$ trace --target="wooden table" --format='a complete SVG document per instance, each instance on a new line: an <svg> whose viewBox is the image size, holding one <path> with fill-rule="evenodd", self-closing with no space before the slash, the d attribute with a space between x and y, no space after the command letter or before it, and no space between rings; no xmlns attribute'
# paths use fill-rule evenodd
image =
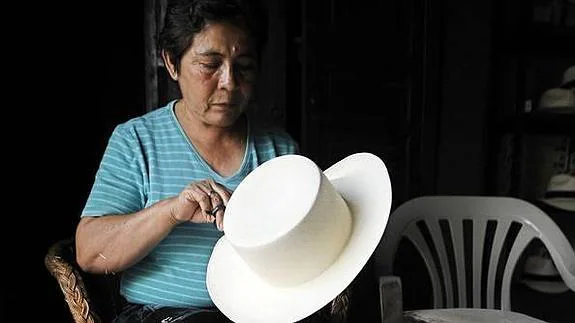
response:
<svg viewBox="0 0 575 323"><path fill-rule="evenodd" d="M482 322L497 323L510 323L514 322L529 323L545 323L547 322L516 312L506 311L491 309L465 308L454 308L452 309L440 309L418 310L404 312L403 319L403 323L450 323L454 322L467 323L478 323Z"/></svg>

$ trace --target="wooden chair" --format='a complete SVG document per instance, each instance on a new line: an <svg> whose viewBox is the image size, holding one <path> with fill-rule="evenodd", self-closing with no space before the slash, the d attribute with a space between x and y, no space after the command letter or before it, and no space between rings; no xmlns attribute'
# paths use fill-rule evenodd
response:
<svg viewBox="0 0 575 323"><path fill-rule="evenodd" d="M60 287L73 318L76 323L110 322L119 312L126 301L119 293L119 275L94 275L82 271L76 262L74 239L70 238L58 241L51 246L44 258L45 266L58 283ZM301 322L310 323L328 322L333 323L347 323L350 309L351 295L351 285L323 308Z"/></svg>
<svg viewBox="0 0 575 323"><path fill-rule="evenodd" d="M80 323L109 322L118 313L125 301L119 293L119 277L114 275L95 275L84 272L80 269L76 262L74 242L73 238L58 241L50 247L44 259L45 266L58 283L62 291L67 304L75 322Z"/></svg>

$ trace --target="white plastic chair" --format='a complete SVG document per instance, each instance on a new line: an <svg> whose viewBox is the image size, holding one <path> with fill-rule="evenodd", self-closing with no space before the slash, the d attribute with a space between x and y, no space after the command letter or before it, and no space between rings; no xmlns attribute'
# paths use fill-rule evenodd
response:
<svg viewBox="0 0 575 323"><path fill-rule="evenodd" d="M375 266L380 278L380 288L385 277L394 276L393 265L401 237L405 237L411 241L424 260L431 279L434 308L481 308L510 310L510 292L513 272L521 255L531 241L536 238L540 239L548 250L562 278L570 289L575 291L575 252L564 234L548 215L533 205L520 199L504 197L460 196L426 196L410 200L399 206L390 216L386 230L375 255Z"/></svg>

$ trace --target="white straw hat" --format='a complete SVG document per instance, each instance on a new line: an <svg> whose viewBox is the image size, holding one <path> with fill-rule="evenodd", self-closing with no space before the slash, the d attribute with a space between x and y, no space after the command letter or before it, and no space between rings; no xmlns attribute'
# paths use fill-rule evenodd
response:
<svg viewBox="0 0 575 323"><path fill-rule="evenodd" d="M563 74L562 83L561 87L564 88L574 88L575 86L575 65L566 69Z"/></svg>
<svg viewBox="0 0 575 323"><path fill-rule="evenodd" d="M539 103L539 111L556 112L566 112L571 113L575 112L575 93L571 90L560 88L552 88L544 91L540 98Z"/></svg>
<svg viewBox="0 0 575 323"><path fill-rule="evenodd" d="M300 155L285 155L265 162L248 175L239 185L228 202L224 219L225 234L217 243L209 260L206 280L209 293L216 306L233 322L295 322L309 316L330 302L350 284L368 261L382 237L388 220L391 204L391 183L386 167L381 159L371 153L358 153L347 157L322 172L314 162Z"/></svg>
<svg viewBox="0 0 575 323"><path fill-rule="evenodd" d="M569 290L559 273L547 249L542 245L535 249L533 253L528 255L526 258L524 269L524 278L522 281L525 285L540 292L551 294L556 294L563 293ZM547 186L544 198L541 201L558 209L575 212L575 176L566 173L553 175L550 179Z"/></svg>
<svg viewBox="0 0 575 323"><path fill-rule="evenodd" d="M542 201L557 208L575 212L575 176L565 173L563 174L557 174L551 177L548 183L544 197Z"/></svg>

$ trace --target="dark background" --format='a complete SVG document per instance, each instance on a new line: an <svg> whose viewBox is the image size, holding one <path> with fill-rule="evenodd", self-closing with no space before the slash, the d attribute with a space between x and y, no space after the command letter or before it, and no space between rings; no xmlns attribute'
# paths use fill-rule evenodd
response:
<svg viewBox="0 0 575 323"><path fill-rule="evenodd" d="M508 107L503 104L512 100L511 111L528 98L536 98L542 90L558 83L565 68L574 64L573 44L557 38L555 43L538 43L543 37L521 43L524 27L520 21L529 11L521 1L370 1L366 2L267 0L272 16L272 39L267 55L261 100L271 118L282 125L302 144L302 151L324 168L354 151L372 151L384 159L392 177L395 205L411 197L427 194L484 194L517 195L518 189L498 187L498 159L500 134L516 128L501 129L501 116ZM15 151L7 156L9 175L16 177L5 205L5 233L4 282L1 287L1 317L39 318L57 322L69 321L70 315L59 288L44 266L43 258L51 243L72 236L108 137L115 125L146 112L145 79L144 6L119 2L36 5L8 12L18 21L9 26L6 68L11 70L6 102L5 130L13 126L4 141ZM536 59L551 66L538 74L539 83L525 90L517 84L525 84L526 55L533 49L549 49ZM571 117L548 127L560 132L575 125Z"/></svg>
<svg viewBox="0 0 575 323"><path fill-rule="evenodd" d="M0 288L2 296L0 322L4 317L28 321L68 322L72 318L59 288L44 266L44 257L50 245L60 239L72 236L108 137L115 124L142 113L144 109L143 9L124 2L94 1L72 4L63 2L36 4L19 3L23 6L6 11L6 15L13 15L13 22L6 28L5 51L11 58L6 60L6 69L12 72L10 78L5 74L7 83L11 84L3 92L8 102L4 107L7 115L4 119L5 143L13 147L11 153L5 153L6 173L15 180L5 205L6 210L3 227L5 252L2 262L4 274Z"/></svg>

